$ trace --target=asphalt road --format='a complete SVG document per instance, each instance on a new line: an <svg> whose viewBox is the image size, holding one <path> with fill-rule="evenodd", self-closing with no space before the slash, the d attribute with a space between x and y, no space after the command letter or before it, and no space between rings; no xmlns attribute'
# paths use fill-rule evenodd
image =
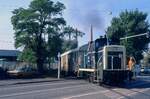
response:
<svg viewBox="0 0 150 99"><path fill-rule="evenodd" d="M81 80L70 79L68 80L63 80L48 82L30 83L14 84L10 84L6 86L0 86L0 99L150 99L150 77L146 76L148 77L139 77L139 79L130 83L127 84L125 88L100 86L95 84L88 83L87 81ZM3 83L5 82L4 80ZM7 80L6 83L8 82Z"/></svg>

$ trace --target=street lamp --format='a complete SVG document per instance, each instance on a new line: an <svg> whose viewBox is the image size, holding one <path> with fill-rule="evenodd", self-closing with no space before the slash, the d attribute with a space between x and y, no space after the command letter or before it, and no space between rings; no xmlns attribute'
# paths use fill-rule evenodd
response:
<svg viewBox="0 0 150 99"><path fill-rule="evenodd" d="M61 56L60 51L57 56L58 58L58 69L57 78L60 79L60 72L61 63L60 59L61 61Z"/></svg>
<svg viewBox="0 0 150 99"><path fill-rule="evenodd" d="M108 33L107 35L106 31L107 30L105 30L107 42L107 45L109 45Z"/></svg>
<svg viewBox="0 0 150 99"><path fill-rule="evenodd" d="M106 31L107 30L105 30L107 42L107 45L109 45L108 33L107 35ZM108 11L108 15L110 15L111 17L112 13L111 11L110 11Z"/></svg>
<svg viewBox="0 0 150 99"><path fill-rule="evenodd" d="M122 40L127 39L125 40L132 38L143 36L147 36L145 37L149 38L150 33L148 32L144 33L142 33L135 35L128 36L120 38L120 40Z"/></svg>

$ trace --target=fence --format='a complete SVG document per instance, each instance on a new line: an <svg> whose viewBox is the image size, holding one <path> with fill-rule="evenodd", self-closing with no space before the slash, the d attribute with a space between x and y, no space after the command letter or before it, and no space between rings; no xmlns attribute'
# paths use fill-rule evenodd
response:
<svg viewBox="0 0 150 99"><path fill-rule="evenodd" d="M33 68L37 68L37 65L32 63L21 62L13 61L0 61L0 67L1 67L6 70L6 69L9 70L13 70L20 66L32 66ZM44 65L44 69L47 70L54 69L54 70L58 68L58 62L57 61L49 64L45 63Z"/></svg>

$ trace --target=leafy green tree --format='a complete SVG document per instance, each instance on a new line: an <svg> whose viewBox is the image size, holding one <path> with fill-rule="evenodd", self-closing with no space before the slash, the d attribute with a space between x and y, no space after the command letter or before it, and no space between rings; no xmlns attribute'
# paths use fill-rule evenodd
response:
<svg viewBox="0 0 150 99"><path fill-rule="evenodd" d="M18 59L24 61L28 63L36 63L36 59L35 54L31 49L24 49L24 51L19 55Z"/></svg>
<svg viewBox="0 0 150 99"><path fill-rule="evenodd" d="M16 48L20 48L19 47L23 48L23 51L27 51L27 52L29 55L28 50L32 51L31 55L28 56L33 56L35 57L35 61L37 65L39 72L41 73L45 72L43 70L43 66L44 62L49 55L49 54L53 56L54 55L56 54L58 50L55 50L54 46L57 45L58 42L54 42L58 40L62 34L61 29L66 23L63 17L62 18L62 13L65 8L65 7L62 3L58 2L54 2L50 0L33 0L27 9L23 8L16 9L12 12L13 14L12 18L11 16L11 21L13 25L13 29L15 30L15 44ZM26 52L24 52L23 53L26 57Z"/></svg>
<svg viewBox="0 0 150 99"><path fill-rule="evenodd" d="M126 40L120 40L121 37L123 37L135 35L144 33L149 32L149 24L147 20L147 13L140 12L137 8L136 10L132 11L125 11L120 13L119 17L114 17L111 22L111 26L108 27L107 32L106 32L110 40L112 40L113 43L118 44L120 43L121 44L126 46L127 51L127 55L130 56L134 56L136 59L138 63L141 58L142 60L142 52L148 48L148 44L150 40L150 39L145 36L138 37L134 38L124 39Z"/></svg>
<svg viewBox="0 0 150 99"><path fill-rule="evenodd" d="M64 26L64 32L63 30L64 35L68 37L70 41L72 39L78 39L76 38L81 37L86 34L82 32L77 29L74 29L74 28L70 26L66 26L65 28Z"/></svg>
<svg viewBox="0 0 150 99"><path fill-rule="evenodd" d="M144 52L143 55L143 59L141 64L144 68L144 66L149 66L150 58L150 52L148 51L149 52Z"/></svg>
<svg viewBox="0 0 150 99"><path fill-rule="evenodd" d="M74 28L70 26L66 26L65 28L64 26L63 33L64 37L69 37L67 38L69 39L65 38L63 44L63 48L62 48L64 53L64 51L67 51L71 49L77 48L78 46L78 37L84 37L82 36L86 34L77 29L74 29Z"/></svg>
<svg viewBox="0 0 150 99"><path fill-rule="evenodd" d="M62 48L62 52L69 51L69 50L77 48L77 44L76 40L63 40L62 46L63 44Z"/></svg>
<svg viewBox="0 0 150 99"><path fill-rule="evenodd" d="M74 29L70 26L66 26L68 27L64 27L64 31L62 32L64 32L64 36L67 36L69 39L70 41L72 37L73 32L74 34Z"/></svg>

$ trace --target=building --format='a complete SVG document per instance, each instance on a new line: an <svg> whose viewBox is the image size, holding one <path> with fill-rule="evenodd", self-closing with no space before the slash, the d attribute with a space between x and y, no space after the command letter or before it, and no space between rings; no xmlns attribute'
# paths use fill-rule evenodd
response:
<svg viewBox="0 0 150 99"><path fill-rule="evenodd" d="M17 61L17 58L20 52L21 51L15 50L0 50L0 60L13 61Z"/></svg>

